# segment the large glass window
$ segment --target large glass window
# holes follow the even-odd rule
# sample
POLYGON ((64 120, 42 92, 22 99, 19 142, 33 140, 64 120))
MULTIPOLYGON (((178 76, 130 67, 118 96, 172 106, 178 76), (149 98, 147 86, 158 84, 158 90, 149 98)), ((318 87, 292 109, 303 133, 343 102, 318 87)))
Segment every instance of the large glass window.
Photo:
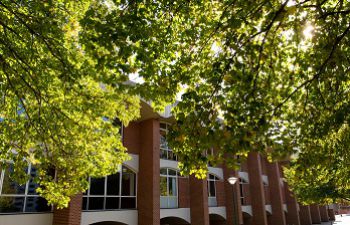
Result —
POLYGON ((208 197, 208 206, 213 207, 213 206, 217 206, 216 191, 216 181, 220 180, 219 179, 219 178, 213 175, 209 174, 207 181, 208 197))
POLYGON ((178 172, 175 170, 167 168, 162 168, 160 171, 160 207, 163 208, 177 208, 178 206, 178 196, 177 189, 178 191, 177 180, 178 172))
POLYGON ((125 166, 123 166, 120 171, 115 174, 110 175, 106 177, 100 178, 89 178, 90 188, 84 193, 83 200, 83 210, 106 210, 129 209, 136 209, 136 174, 125 166))
POLYGON ((177 158, 176 156, 170 148, 168 144, 167 139, 168 130, 170 125, 167 123, 162 123, 161 121, 160 126, 160 158, 164 159, 173 160, 177 160, 177 158))
POLYGON ((15 182, 11 178, 14 171, 13 166, 9 166, 9 168, 2 170, 0 174, 0 213, 8 213, 39 212, 44 212, 51 211, 52 207, 48 205, 47 201, 36 193, 36 190, 38 186, 34 181, 35 176, 37 175, 37 171, 34 166, 29 165, 26 170, 26 171, 30 178, 25 184, 21 185, 15 182))

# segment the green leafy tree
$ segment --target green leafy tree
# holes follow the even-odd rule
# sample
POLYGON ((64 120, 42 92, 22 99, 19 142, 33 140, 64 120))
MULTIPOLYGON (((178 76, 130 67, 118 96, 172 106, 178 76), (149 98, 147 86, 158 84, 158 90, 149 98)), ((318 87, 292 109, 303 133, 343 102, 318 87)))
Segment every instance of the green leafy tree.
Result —
MULTIPOLYGON (((166 1, 83 0, 35 1, 1 1, 0 6, 0 88, 1 92, 0 113, 0 142, 1 148, 0 157, 2 161, 11 161, 19 171, 27 165, 27 160, 39 169, 40 194, 59 207, 66 206, 70 196, 87 189, 87 176, 102 176, 114 172, 119 164, 128 157, 118 137, 118 128, 112 124, 115 117, 126 125, 139 116, 139 95, 147 100, 152 100, 156 109, 161 109, 164 104, 174 102, 176 95, 181 92, 181 100, 173 110, 176 121, 170 134, 170 143, 180 159, 183 173, 196 175, 203 178, 207 173, 207 163, 222 161, 235 168, 238 158, 225 156, 237 154, 242 161, 250 151, 258 151, 275 160, 294 154, 300 155, 294 165, 301 164, 324 167, 318 152, 328 151, 322 143, 338 138, 342 144, 329 148, 334 162, 347 155, 347 139, 339 139, 340 132, 348 124, 348 108, 350 5, 347 1, 327 0, 282 1, 278 0, 166 1), (130 85, 126 83, 132 73, 145 81, 141 84, 130 85), (205 151, 213 146, 218 150, 216 156, 206 156, 205 151), (313 163, 307 164, 302 160, 304 156, 313 163), (56 177, 49 173, 51 169, 56 169, 56 177)), ((346 176, 349 170, 341 166, 335 170, 317 170, 322 185, 331 182, 321 178, 326 174, 337 179, 346 176)), ((345 178, 343 183, 336 183, 338 192, 346 193, 348 183, 345 178)), ((303 171, 305 183, 309 183, 308 167, 300 166, 298 171, 303 171)), ((296 185, 296 172, 290 172, 290 183, 296 185)), ((24 176, 18 173, 18 179, 24 176)))

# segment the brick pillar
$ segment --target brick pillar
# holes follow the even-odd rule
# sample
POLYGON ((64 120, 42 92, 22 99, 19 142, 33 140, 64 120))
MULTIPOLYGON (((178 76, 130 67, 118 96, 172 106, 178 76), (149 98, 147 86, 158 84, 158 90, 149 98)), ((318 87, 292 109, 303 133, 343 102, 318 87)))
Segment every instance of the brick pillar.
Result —
POLYGON ((207 182, 206 178, 202 180, 195 178, 192 174, 189 179, 190 181, 190 208, 191 220, 191 224, 200 225, 209 225, 209 216, 208 201, 207 182))
POLYGON ((297 202, 292 192, 290 191, 288 186, 287 183, 284 183, 285 193, 285 197, 287 206, 287 210, 286 223, 288 224, 301 225, 299 217, 299 207, 297 202))
POLYGON ((310 211, 313 225, 314 224, 321 224, 321 218, 319 209, 318 205, 310 205, 310 211))
POLYGON ((224 187, 226 199, 225 201, 226 211, 226 225, 236 225, 234 221, 238 221, 238 224, 243 224, 243 217, 241 209, 240 192, 239 181, 237 181, 235 185, 232 186, 227 180, 230 177, 239 177, 237 171, 233 171, 225 166, 223 167, 224 179, 224 187), (234 206, 234 196, 236 199, 236 206, 234 206), (235 191, 235 197, 233 191, 235 191))
POLYGON ((261 175, 262 175, 262 170, 260 157, 259 153, 253 152, 248 155, 248 161, 247 159, 248 167, 249 178, 250 190, 250 195, 255 199, 252 199, 252 210, 253 216, 252 221, 252 225, 267 225, 267 218, 265 206, 265 202, 264 189, 263 183, 261 175))
POLYGON ((320 214, 322 223, 323 222, 328 222, 329 220, 329 218, 326 206, 319 206, 320 214))
POLYGON ((334 209, 328 209, 328 214, 331 221, 335 221, 335 216, 334 209))
POLYGON ((270 220, 272 225, 273 224, 286 225, 286 221, 283 206, 282 188, 280 182, 280 177, 281 177, 278 163, 267 163, 267 170, 269 179, 269 183, 270 193, 271 198, 270 198, 272 210, 272 215, 270 215, 269 222, 270 220))
POLYGON ((81 221, 82 201, 82 194, 79 194, 74 197, 72 197, 70 202, 68 208, 62 209, 54 209, 53 216, 53 225, 80 225, 81 221))
POLYGON ((138 187, 138 195, 137 199, 138 203, 138 225, 160 225, 160 142, 159 125, 159 121, 154 119, 150 119, 145 121, 141 122, 140 127, 141 128, 140 133, 143 135, 140 135, 140 144, 141 148, 139 152, 139 164, 138 187))
POLYGON ((300 221, 301 225, 312 225, 312 220, 310 211, 310 207, 308 206, 306 206, 300 205, 300 221))

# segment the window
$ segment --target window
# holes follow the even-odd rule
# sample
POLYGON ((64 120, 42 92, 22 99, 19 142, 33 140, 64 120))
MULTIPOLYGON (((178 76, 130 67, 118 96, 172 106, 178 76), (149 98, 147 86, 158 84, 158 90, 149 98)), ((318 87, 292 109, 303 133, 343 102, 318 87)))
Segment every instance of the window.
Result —
POLYGON ((106 177, 98 178, 89 178, 90 188, 84 193, 83 200, 83 210, 106 210, 129 209, 136 209, 136 174, 125 166, 122 166, 121 170, 115 174, 110 175, 106 177))
POLYGON ((247 182, 243 179, 239 178, 240 194, 241 205, 246 205, 246 203, 245 198, 248 196, 245 196, 244 187, 246 186, 243 186, 248 184, 248 182, 247 182))
POLYGON ((177 208, 178 206, 178 195, 177 191, 178 189, 177 184, 177 180, 178 172, 175 170, 166 168, 162 168, 160 171, 160 208, 177 208))
POLYGON ((168 143, 166 137, 168 133, 168 130, 170 125, 167 123, 162 123, 161 121, 160 126, 160 158, 162 159, 173 160, 177 160, 177 158, 176 156, 173 152, 168 145, 168 143))
POLYGON ((207 182, 208 196, 208 206, 210 207, 217 206, 216 191, 216 181, 220 180, 219 179, 219 178, 213 175, 209 174, 207 182))
POLYGON ((40 212, 47 212, 52 210, 52 207, 48 205, 47 201, 36 193, 36 188, 39 186, 34 181, 35 176, 37 175, 37 169, 33 166, 29 165, 26 169, 26 173, 28 174, 30 178, 25 184, 21 185, 11 180, 11 176, 14 172, 13 166, 9 166, 9 168, 2 170, 0 174, 0 213, 7 213, 40 212))

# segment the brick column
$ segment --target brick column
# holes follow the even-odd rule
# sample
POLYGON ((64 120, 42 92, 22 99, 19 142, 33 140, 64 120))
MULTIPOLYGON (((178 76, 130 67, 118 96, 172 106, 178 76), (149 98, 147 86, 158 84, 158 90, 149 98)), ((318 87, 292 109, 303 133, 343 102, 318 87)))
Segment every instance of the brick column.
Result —
POLYGON ((322 223, 323 222, 328 222, 329 220, 329 218, 326 206, 319 206, 320 214, 322 223))
POLYGON ((328 213, 330 220, 335 221, 335 216, 334 209, 328 209, 328 213))
POLYGON ((62 209, 54 209, 53 216, 53 225, 80 225, 81 221, 82 201, 82 194, 79 194, 78 196, 72 197, 70 202, 68 208, 62 209))
POLYGON ((292 192, 290 191, 288 186, 287 183, 284 183, 285 193, 285 197, 287 206, 287 210, 286 223, 288 224, 301 225, 299 217, 299 207, 297 202, 292 192))
POLYGON ((226 211, 226 225, 235 225, 235 220, 237 221, 238 218, 238 224, 243 224, 243 217, 241 209, 240 192, 239 182, 238 180, 234 186, 233 186, 226 180, 230 177, 239 177, 237 171, 233 171, 225 166, 223 167, 224 179, 224 187, 226 199, 225 201, 226 211), (235 213, 234 202, 234 196, 236 199, 236 211, 235 213), (233 192, 233 190, 234 192, 235 190, 236 194, 235 197, 233 192))
POLYGON ((312 220, 309 206, 306 206, 300 205, 300 221, 301 225, 312 225, 312 220))
POLYGON ((310 205, 310 211, 313 225, 314 224, 321 224, 321 218, 319 209, 318 205, 310 205))
POLYGON ((143 135, 140 135, 140 140, 139 163, 138 186, 138 194, 137 198, 138 202, 138 225, 160 225, 160 142, 159 125, 159 121, 154 119, 150 119, 145 121, 141 122, 140 127, 140 133, 143 135))
POLYGON ((265 202, 264 189, 263 183, 261 175, 262 175, 262 170, 260 157, 259 153, 255 152, 253 152, 248 155, 248 161, 247 159, 248 167, 249 178, 250 190, 250 195, 255 199, 252 199, 252 210, 253 216, 252 221, 252 225, 267 225, 267 218, 265 206, 265 202))
POLYGON ((270 200, 272 209, 272 215, 270 215, 270 220, 272 225, 273 224, 286 225, 285 213, 284 212, 283 205, 282 188, 280 182, 280 177, 281 177, 279 168, 278 163, 267 163, 267 169, 269 180, 270 196, 271 196, 270 200))
POLYGON ((191 224, 200 225, 209 225, 209 216, 208 201, 207 182, 206 178, 202 180, 195 178, 192 174, 189 179, 190 181, 190 208, 191 220, 191 224))

